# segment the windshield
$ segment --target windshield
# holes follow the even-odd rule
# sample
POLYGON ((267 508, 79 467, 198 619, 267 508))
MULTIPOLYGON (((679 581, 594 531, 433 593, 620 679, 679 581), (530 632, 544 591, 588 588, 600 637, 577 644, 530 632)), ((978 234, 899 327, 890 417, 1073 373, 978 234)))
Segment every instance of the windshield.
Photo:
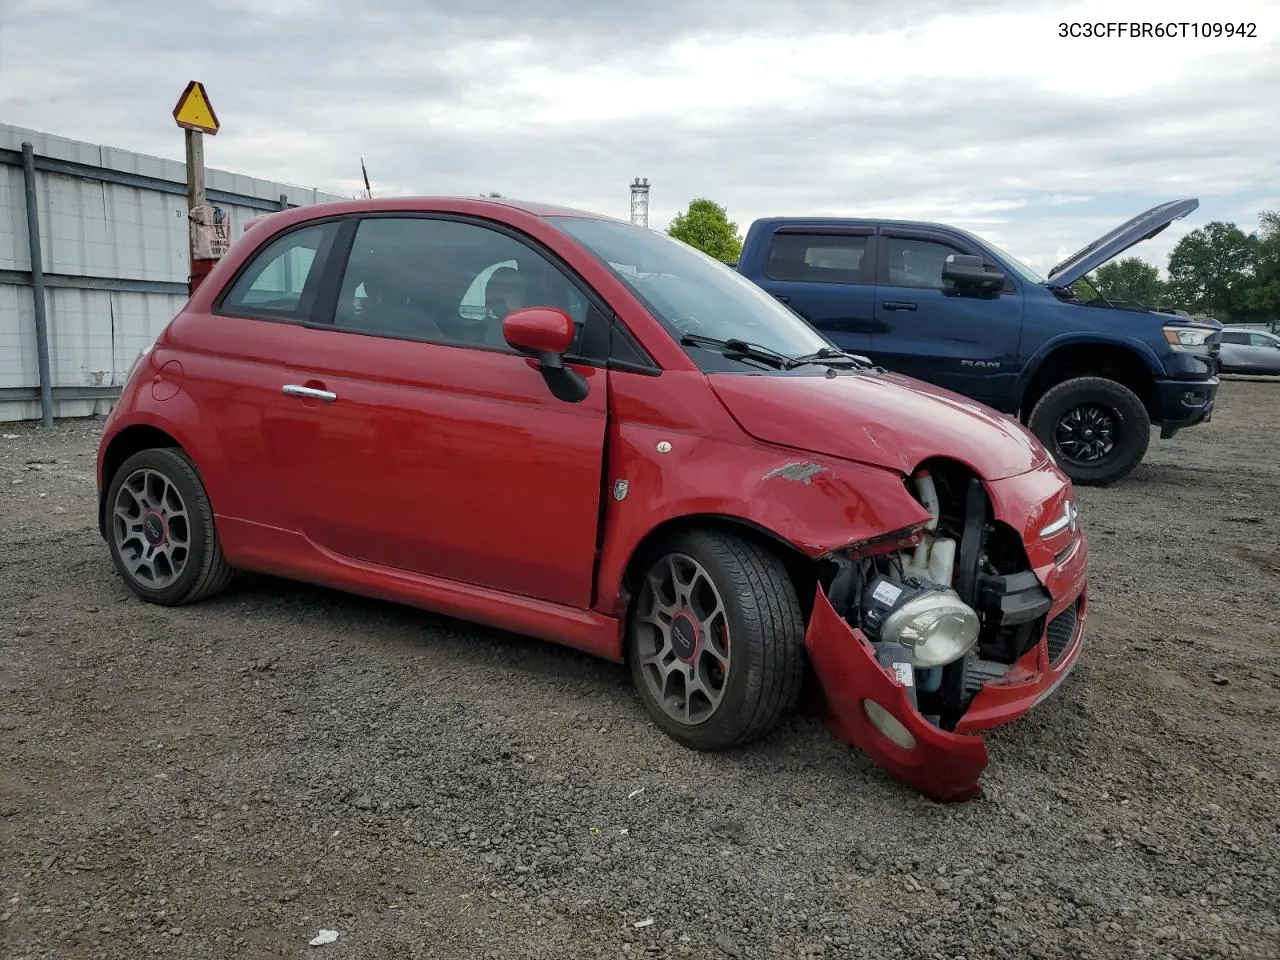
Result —
POLYGON ((685 244, 659 232, 623 222, 575 217, 550 217, 550 221, 576 239, 607 266, 677 338, 686 334, 723 340, 740 339, 790 357, 811 354, 831 344, 791 310, 731 268, 685 244))
POLYGON ((1042 284, 1046 282, 1044 278, 1032 269, 999 247, 986 240, 988 246, 1023 279, 1028 282, 1036 284, 1042 284))

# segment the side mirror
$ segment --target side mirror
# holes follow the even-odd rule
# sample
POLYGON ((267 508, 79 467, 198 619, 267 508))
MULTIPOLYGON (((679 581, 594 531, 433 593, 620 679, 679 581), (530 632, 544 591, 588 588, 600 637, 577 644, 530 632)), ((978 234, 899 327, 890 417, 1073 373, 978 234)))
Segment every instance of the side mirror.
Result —
POLYGON ((564 356, 572 346, 576 333, 574 321, 570 315, 558 308, 536 306, 518 309, 508 314, 503 321, 503 335, 507 343, 517 350, 536 359, 544 379, 555 397, 566 402, 581 402, 589 393, 589 385, 582 375, 564 365, 564 356))
POLYGON ((1005 284, 1005 275, 999 269, 986 266, 980 256, 952 254, 946 258, 942 272, 943 279, 952 281, 957 287, 976 288, 986 291, 1000 290, 1005 284))

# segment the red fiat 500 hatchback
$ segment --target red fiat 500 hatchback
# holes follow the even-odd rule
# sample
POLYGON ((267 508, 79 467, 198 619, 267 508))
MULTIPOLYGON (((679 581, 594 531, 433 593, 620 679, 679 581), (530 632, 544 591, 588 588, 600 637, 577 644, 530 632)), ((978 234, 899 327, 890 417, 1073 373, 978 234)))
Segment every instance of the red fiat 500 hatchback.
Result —
POLYGON ((1055 689, 1077 660, 1085 621, 1087 553, 1068 480, 1033 436, 1008 416, 846 355, 781 304, 729 268, 657 232, 579 211, 493 200, 402 199, 325 204, 273 214, 252 223, 133 369, 103 433, 98 460, 101 530, 120 575, 146 601, 177 605, 212 596, 239 570, 257 570, 402 602, 551 640, 627 665, 644 706, 668 735, 695 749, 724 749, 763 736, 796 701, 810 670, 830 728, 904 781, 940 801, 976 796, 987 755, 978 731, 1019 717, 1055 689))

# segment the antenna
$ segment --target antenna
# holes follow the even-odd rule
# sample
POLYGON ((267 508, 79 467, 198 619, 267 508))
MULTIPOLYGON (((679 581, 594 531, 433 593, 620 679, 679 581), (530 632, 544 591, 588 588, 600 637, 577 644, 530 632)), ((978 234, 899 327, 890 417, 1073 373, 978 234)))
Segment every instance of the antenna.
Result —
POLYGON ((372 199, 372 193, 368 176, 363 157, 361 157, 360 162, 365 188, 365 194, 366 198, 372 199))
POLYGON ((648 228, 649 192, 649 182, 647 178, 635 178, 630 188, 631 198, 631 223, 648 228))

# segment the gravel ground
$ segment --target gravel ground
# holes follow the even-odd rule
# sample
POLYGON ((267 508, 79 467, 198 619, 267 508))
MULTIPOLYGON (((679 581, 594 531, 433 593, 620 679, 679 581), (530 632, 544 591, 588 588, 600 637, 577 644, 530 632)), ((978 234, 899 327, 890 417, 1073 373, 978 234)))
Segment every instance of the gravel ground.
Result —
POLYGON ((0 424, 0 909, 0 958, 174 957, 673 957, 1136 958, 1277 957, 1280 953, 1280 692, 1280 460, 1276 453, 1280 383, 1224 382, 1215 422, 1153 446, 1147 463, 1119 487, 1080 492, 1093 554, 1092 619, 1082 663, 1056 696, 1023 721, 991 736, 986 798, 961 806, 937 807, 896 784, 808 716, 795 717, 764 744, 728 755, 701 756, 681 749, 648 722, 621 668, 530 640, 403 608, 267 578, 245 578, 217 600, 176 612, 142 604, 117 579, 94 526, 93 456, 100 423, 0 424), (340 932, 335 944, 308 946, 321 928, 340 932))

